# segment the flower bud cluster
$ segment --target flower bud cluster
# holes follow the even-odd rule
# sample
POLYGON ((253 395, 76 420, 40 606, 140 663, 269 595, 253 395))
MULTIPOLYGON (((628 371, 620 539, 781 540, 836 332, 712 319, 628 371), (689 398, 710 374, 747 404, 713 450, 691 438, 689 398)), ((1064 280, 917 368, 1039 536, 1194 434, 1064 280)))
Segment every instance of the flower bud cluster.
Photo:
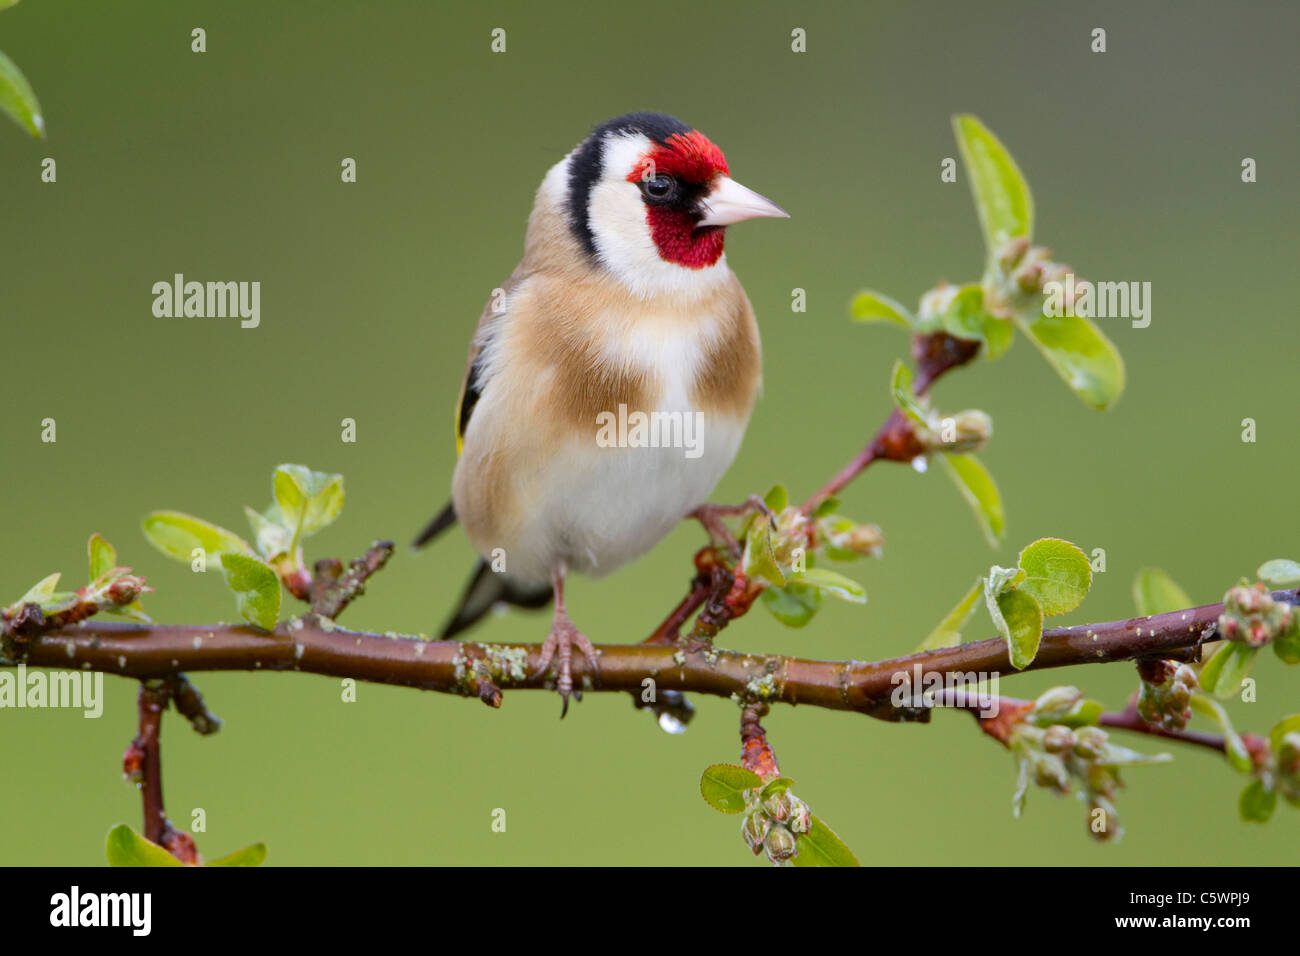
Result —
POLYGON ((1252 647, 1259 647, 1291 631, 1296 623, 1296 616, 1291 604, 1275 601, 1263 582, 1252 586, 1244 582, 1228 591, 1224 601, 1224 610, 1218 621, 1220 635, 1229 640, 1243 642, 1252 647))
POLYGON ((757 788, 746 791, 746 809, 742 822, 742 835, 755 856, 763 852, 774 865, 790 865, 798 853, 797 837, 811 830, 811 815, 807 805, 788 789, 778 789, 765 795, 757 788))
POLYGON ((1190 705, 1192 694, 1199 686, 1195 671, 1189 665, 1164 662, 1167 666, 1160 681, 1142 680, 1136 705, 1137 713, 1148 725, 1157 726, 1165 730, 1180 730, 1185 727, 1191 715, 1190 705))

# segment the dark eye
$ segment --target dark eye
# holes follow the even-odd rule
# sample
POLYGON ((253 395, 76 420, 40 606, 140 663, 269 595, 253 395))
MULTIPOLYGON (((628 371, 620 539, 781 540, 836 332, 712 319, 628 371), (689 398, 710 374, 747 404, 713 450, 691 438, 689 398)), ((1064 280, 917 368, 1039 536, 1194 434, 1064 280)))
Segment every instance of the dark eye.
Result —
POLYGON ((679 189, 678 181, 674 177, 666 175, 657 175, 641 182, 640 187, 646 201, 653 204, 663 204, 671 201, 677 196, 679 189))

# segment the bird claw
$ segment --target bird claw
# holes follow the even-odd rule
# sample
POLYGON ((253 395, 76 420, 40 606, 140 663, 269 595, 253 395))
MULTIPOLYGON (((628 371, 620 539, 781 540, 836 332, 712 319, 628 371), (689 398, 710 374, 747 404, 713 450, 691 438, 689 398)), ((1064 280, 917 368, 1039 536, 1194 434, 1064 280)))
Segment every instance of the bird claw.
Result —
POLYGON ((776 515, 760 495, 752 494, 741 505, 704 504, 693 510, 688 516, 698 520, 705 529, 714 544, 726 547, 735 558, 739 558, 743 550, 738 540, 722 519, 729 517, 743 517, 753 513, 760 514, 767 518, 772 528, 776 530, 776 515))
POLYGON ((533 676, 540 677, 548 671, 553 659, 557 662, 557 679, 556 688, 563 701, 561 719, 567 714, 570 696, 581 701, 581 690, 574 690, 571 666, 571 659, 574 646, 580 651, 591 673, 598 677, 599 669, 594 647, 588 638, 580 632, 567 616, 561 612, 556 615, 549 633, 542 646, 538 669, 533 676))

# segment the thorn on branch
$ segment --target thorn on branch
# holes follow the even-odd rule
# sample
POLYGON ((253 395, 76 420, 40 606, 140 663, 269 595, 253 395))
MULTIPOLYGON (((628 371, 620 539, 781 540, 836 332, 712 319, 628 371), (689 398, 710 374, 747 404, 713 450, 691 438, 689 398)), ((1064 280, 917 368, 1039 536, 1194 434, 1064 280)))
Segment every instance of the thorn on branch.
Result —
POLYGON ((201 695, 189 679, 184 674, 178 674, 171 680, 174 705, 178 713, 187 718, 196 732, 202 735, 208 735, 216 732, 222 727, 222 721, 207 708, 201 695))
POLYGON ((502 691, 487 675, 480 675, 477 679, 477 694, 484 703, 493 708, 500 708, 502 701, 502 691))

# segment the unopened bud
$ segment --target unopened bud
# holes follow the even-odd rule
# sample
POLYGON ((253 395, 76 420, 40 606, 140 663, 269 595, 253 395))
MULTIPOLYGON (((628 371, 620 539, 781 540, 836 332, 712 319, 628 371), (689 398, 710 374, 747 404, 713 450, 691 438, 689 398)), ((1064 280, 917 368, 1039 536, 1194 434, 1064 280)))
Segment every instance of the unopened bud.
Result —
POLYGON ((797 853, 797 837, 785 826, 777 825, 772 827, 767 837, 764 845, 769 859, 775 863, 784 862, 794 857, 797 853))
POLYGON ((807 833, 811 828, 811 814, 809 808, 802 800, 792 796, 792 809, 791 818, 788 825, 793 832, 797 834, 807 833))
POLYGON ((1053 725, 1046 730, 1043 737, 1043 747, 1046 752, 1053 754, 1061 754, 1072 750, 1076 742, 1076 736, 1071 729, 1063 725, 1053 725))
POLYGON ((746 816, 742 822, 742 833, 747 845, 756 856, 763 851, 764 843, 771 826, 771 821, 763 812, 757 811, 746 816))
POLYGON ((763 808, 775 823, 784 824, 789 820, 793 811, 792 795, 785 791, 770 795, 763 800, 763 808))
POLYGON ((956 453, 978 450, 992 434, 993 428, 991 419, 983 410, 971 409, 946 417, 932 419, 922 434, 918 435, 928 449, 956 453))
POLYGON ((1088 810, 1087 823, 1089 834, 1099 842, 1112 842, 1117 840, 1123 835, 1123 829, 1116 811, 1112 803, 1104 797, 1097 795, 1093 795, 1088 802, 1088 810))
POLYGON ((1049 720, 1069 713, 1082 698, 1082 693, 1077 688, 1070 686, 1060 686, 1051 688, 1036 699, 1033 710, 1035 716, 1049 720))
POLYGON ((1027 263, 1016 270, 1012 275, 1012 279, 1023 293, 1032 294, 1041 291, 1043 284, 1043 264, 1035 261, 1027 263))
POLYGON ((1069 786, 1068 773, 1062 759, 1052 754, 1044 754, 1036 758, 1034 765, 1034 780, 1038 786, 1054 789, 1063 793, 1068 791, 1069 786))
POLYGON ((1279 772, 1290 775, 1300 774, 1300 731, 1294 731, 1284 735, 1279 743, 1277 754, 1279 772))
POLYGON ((1020 263, 1029 248, 1029 241, 1027 237, 1019 236, 1008 241, 1001 246, 997 253, 999 265, 1004 272, 1009 272, 1020 263))
POLYGON ((1076 729, 1075 736, 1074 754, 1085 760, 1095 760, 1101 756, 1108 742, 1108 735, 1098 727, 1086 726, 1076 729))
POLYGON ((123 606, 129 604, 140 596, 142 585, 142 581, 134 576, 126 575, 112 582, 107 591, 108 598, 117 606, 123 606))
POLYGON ((958 290, 958 286, 943 282, 922 295, 918 306, 918 319, 935 319, 944 315, 955 296, 958 290))

